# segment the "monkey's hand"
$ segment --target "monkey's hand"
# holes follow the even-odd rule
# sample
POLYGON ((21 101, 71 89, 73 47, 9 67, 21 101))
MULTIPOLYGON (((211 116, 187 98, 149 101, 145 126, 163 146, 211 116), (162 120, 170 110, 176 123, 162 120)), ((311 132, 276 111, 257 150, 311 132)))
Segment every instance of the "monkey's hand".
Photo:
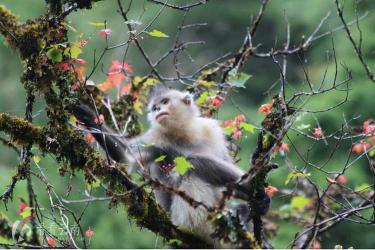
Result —
POLYGON ((93 109, 87 105, 81 102, 80 102, 74 107, 73 112, 73 113, 80 122, 87 127, 94 128, 99 128, 99 126, 98 124, 94 122, 97 115, 93 109))

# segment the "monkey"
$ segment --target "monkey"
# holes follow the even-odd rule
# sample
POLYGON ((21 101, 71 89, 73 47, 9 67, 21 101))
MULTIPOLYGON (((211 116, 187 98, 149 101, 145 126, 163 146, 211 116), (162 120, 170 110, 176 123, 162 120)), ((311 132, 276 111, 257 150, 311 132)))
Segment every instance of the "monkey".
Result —
MULTIPOLYGON (((189 93, 167 88, 162 84, 157 84, 151 88, 147 108, 148 112, 147 116, 150 127, 146 132, 134 138, 127 140, 117 136, 110 136, 114 133, 104 125, 100 127, 101 133, 94 133, 95 137, 101 146, 107 150, 110 157, 115 161, 128 163, 130 172, 141 172, 167 186, 172 187, 185 193, 195 200, 204 204, 208 207, 215 207, 222 199, 227 184, 236 183, 244 173, 235 163, 228 150, 225 135, 217 120, 201 116, 198 108, 189 93), (183 176, 173 169, 174 159, 179 156, 184 158, 193 166, 183 176)), ((216 248, 221 246, 209 236, 214 232, 211 223, 207 220, 208 212, 205 207, 199 206, 195 208, 180 196, 174 193, 159 189, 154 189, 154 194, 157 202, 170 216, 173 223, 177 226, 188 228, 194 233, 213 243, 216 248)), ((84 105, 79 105, 75 112, 76 117, 88 127, 99 129, 99 125, 93 122, 96 116, 94 112, 84 105)), ((261 213, 265 214, 269 208, 270 200, 265 194, 261 213)), ((236 198, 246 198, 246 188, 233 191, 236 198)), ((249 215, 248 205, 237 210, 249 215)))

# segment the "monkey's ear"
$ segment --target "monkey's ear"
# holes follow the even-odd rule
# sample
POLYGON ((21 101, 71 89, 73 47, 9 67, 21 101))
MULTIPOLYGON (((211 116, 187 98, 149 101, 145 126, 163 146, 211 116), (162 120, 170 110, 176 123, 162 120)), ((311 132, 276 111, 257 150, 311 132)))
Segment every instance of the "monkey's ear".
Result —
POLYGON ((155 97, 160 95, 164 93, 170 89, 163 83, 158 83, 150 87, 149 94, 149 98, 155 98, 155 97))
POLYGON ((190 105, 191 103, 192 98, 191 97, 188 93, 182 100, 186 105, 190 105))

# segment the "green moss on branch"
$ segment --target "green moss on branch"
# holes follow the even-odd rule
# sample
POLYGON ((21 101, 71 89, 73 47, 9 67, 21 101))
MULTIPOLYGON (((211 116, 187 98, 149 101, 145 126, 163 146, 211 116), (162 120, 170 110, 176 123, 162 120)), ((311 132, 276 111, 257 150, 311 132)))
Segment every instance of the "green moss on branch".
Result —
MULTIPOLYGON (((120 166, 108 165, 102 158, 100 154, 87 144, 83 139, 82 134, 72 129, 60 128, 47 129, 36 126, 20 118, 6 114, 0 112, 0 130, 10 135, 13 141, 21 145, 28 144, 37 144, 43 153, 53 153, 59 161, 66 159, 70 161, 72 171, 79 170, 83 170, 88 181, 92 180, 92 174, 96 175, 108 183, 112 190, 122 193, 129 190, 129 182, 120 170, 120 166)), ((138 189, 123 196, 115 198, 114 202, 120 201, 126 207, 131 218, 135 220, 136 224, 141 227, 145 227, 169 240, 172 239, 180 239, 183 243, 182 247, 191 248, 212 247, 198 237, 189 232, 182 231, 172 224, 168 216, 165 212, 156 202, 151 194, 142 189, 138 189)))

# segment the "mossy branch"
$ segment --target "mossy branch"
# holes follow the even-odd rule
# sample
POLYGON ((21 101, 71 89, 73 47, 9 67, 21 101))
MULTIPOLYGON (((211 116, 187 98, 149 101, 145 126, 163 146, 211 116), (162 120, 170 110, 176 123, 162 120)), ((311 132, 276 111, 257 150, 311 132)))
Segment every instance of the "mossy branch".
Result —
POLYGON ((112 188, 117 192, 126 192, 126 194, 118 197, 114 196, 115 202, 120 201, 127 209, 128 213, 140 227, 145 227, 154 232, 164 237, 168 240, 173 239, 178 239, 183 242, 182 246, 191 248, 212 247, 198 237, 189 232, 182 231, 172 224, 168 216, 165 212, 156 202, 152 195, 140 188, 136 188, 123 172, 118 169, 124 168, 123 164, 109 165, 102 158, 100 154, 86 143, 80 133, 74 130, 60 129, 48 129, 33 125, 21 118, 2 113, 0 113, 0 130, 10 135, 12 141, 20 145, 29 144, 36 144, 43 153, 50 153, 55 155, 58 160, 66 159, 70 161, 72 171, 79 170, 84 170, 87 181, 91 181, 93 174, 109 184, 108 186, 112 188))
POLYGON ((18 41, 17 38, 19 30, 18 28, 19 22, 18 18, 9 10, 3 5, 0 5, 0 32, 6 39, 9 44, 13 47, 15 47, 18 41))
POLYGON ((257 207, 256 204, 260 202, 265 193, 264 189, 266 185, 266 179, 267 175, 272 169, 278 167, 271 162, 272 151, 274 147, 280 145, 282 140, 290 125, 291 125, 287 118, 292 112, 287 106, 281 96, 275 96, 273 99, 272 112, 268 113, 262 123, 262 131, 258 134, 257 146, 252 155, 251 167, 246 175, 245 174, 239 184, 240 185, 251 187, 251 192, 248 194, 252 197, 249 202, 252 212, 250 216, 254 224, 254 236, 260 244, 262 241, 262 232, 263 228, 261 217, 261 212, 257 211, 257 207))

